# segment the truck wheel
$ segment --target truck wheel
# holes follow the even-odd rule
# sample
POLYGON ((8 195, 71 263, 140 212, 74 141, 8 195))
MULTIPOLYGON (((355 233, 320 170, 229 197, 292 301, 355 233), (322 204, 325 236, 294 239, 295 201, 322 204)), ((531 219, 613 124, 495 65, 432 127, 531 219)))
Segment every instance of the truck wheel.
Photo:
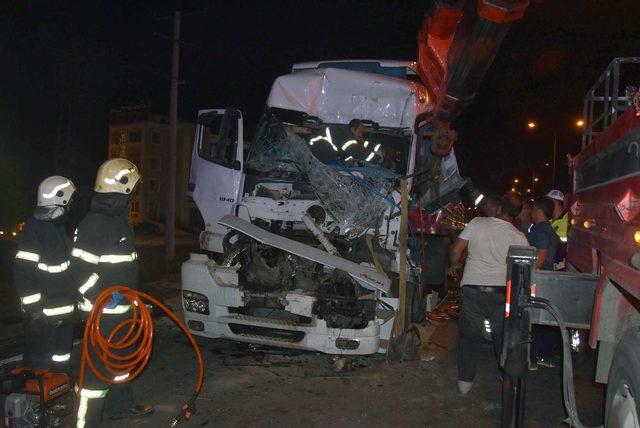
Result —
POLYGON ((610 372, 606 398, 606 409, 605 413, 606 421, 605 427, 636 428, 640 427, 640 360, 638 356, 640 352, 640 328, 633 328, 624 335, 618 344, 610 372))

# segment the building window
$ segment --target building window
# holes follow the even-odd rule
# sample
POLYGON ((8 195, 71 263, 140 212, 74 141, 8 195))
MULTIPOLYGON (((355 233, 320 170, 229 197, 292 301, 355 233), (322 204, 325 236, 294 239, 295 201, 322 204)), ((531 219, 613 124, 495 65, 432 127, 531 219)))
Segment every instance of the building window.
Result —
POLYGON ((156 171, 160 169, 160 159, 157 157, 151 157, 150 161, 150 165, 151 169, 152 170, 156 171))
POLYGON ((133 130, 129 131, 129 143, 138 143, 142 142, 142 130, 133 130))
POLYGON ((161 134, 159 130, 153 130, 151 136, 151 143, 154 144, 160 145, 161 143, 161 134))
POLYGON ((151 192, 156 193, 158 193, 160 189, 160 188, 159 184, 157 180, 151 179, 149 182, 149 187, 151 192))

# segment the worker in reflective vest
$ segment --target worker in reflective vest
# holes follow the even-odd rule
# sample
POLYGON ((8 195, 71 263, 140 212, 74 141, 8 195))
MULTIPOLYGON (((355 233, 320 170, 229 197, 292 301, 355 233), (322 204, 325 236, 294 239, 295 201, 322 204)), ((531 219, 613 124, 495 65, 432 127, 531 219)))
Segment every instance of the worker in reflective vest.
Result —
POLYGON ((565 196, 562 191, 555 189, 549 192, 546 196, 553 200, 554 206, 553 218, 551 220, 552 227, 560 239, 554 262, 554 270, 564 270, 566 266, 566 261, 565 263, 568 231, 568 211, 565 207, 565 196))
MULTIPOLYGON (((139 170, 133 163, 125 159, 114 158, 103 163, 98 170, 90 211, 80 224, 74 234, 71 256, 73 277, 76 284, 79 298, 78 307, 81 318, 86 321, 96 298, 101 292, 114 285, 121 285, 134 289, 138 289, 138 266, 134 232, 128 217, 132 195, 140 179, 139 170)), ((97 427, 101 422, 103 409, 112 420, 128 417, 137 417, 151 414, 154 409, 150 406, 135 405, 131 383, 113 385, 100 380, 89 370, 86 375, 84 383, 77 406, 77 427, 97 427)), ((104 311, 100 328, 105 337, 122 321, 131 315, 130 304, 120 301, 121 297, 117 293, 104 311)), ((93 361, 100 361, 96 356, 93 361)))
POLYGON ((38 189, 37 206, 32 217, 27 222, 21 234, 13 267, 14 284, 17 290, 25 317, 25 349, 22 362, 28 367, 49 369, 67 373, 71 354, 73 329, 72 318, 76 296, 69 270, 71 245, 65 229, 64 222, 76 187, 69 179, 59 176, 53 176, 43 180, 38 189))

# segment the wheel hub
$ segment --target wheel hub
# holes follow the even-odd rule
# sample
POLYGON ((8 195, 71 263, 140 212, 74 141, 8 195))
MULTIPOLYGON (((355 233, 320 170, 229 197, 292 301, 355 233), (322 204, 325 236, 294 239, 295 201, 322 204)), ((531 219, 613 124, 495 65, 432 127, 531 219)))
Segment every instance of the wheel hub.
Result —
POLYGON ((637 411, 636 402, 629 386, 625 383, 623 383, 616 392, 611 404, 611 406, 607 422, 607 426, 625 428, 640 428, 640 422, 637 411))

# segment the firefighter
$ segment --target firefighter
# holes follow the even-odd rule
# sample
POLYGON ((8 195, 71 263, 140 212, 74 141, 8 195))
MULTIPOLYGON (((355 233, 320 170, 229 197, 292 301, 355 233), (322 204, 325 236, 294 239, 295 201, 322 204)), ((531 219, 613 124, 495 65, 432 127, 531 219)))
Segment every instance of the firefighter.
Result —
POLYGON ((71 180, 60 176, 53 176, 47 178, 40 183, 37 194, 37 204, 33 216, 27 222, 21 234, 13 268, 14 283, 17 290, 25 317, 24 325, 25 337, 24 365, 31 368, 49 369, 61 372, 67 372, 71 353, 73 334, 72 318, 76 296, 69 274, 71 244, 65 229, 65 218, 76 188, 71 180))
MULTIPOLYGON (((71 255, 74 280, 78 287, 79 299, 78 307, 81 318, 86 321, 96 298, 103 291, 113 285, 121 285, 134 289, 138 289, 138 265, 134 239, 134 232, 128 218, 132 194, 141 178, 138 168, 131 162, 125 159, 115 158, 102 163, 97 173, 94 194, 89 212, 76 229, 71 255)), ((112 420, 150 415, 154 407, 134 404, 133 392, 130 383, 114 384, 106 383, 95 376, 92 371, 88 369, 77 407, 77 427, 92 427, 100 425, 103 409, 112 420)), ((121 296, 116 293, 104 311, 100 328, 106 337, 117 324, 131 316, 130 304, 119 301, 121 296)))
POLYGON ((355 165, 362 162, 367 156, 368 152, 364 146, 366 142, 364 137, 365 127, 363 122, 358 119, 354 119, 349 122, 348 129, 349 127, 348 140, 339 147, 343 155, 344 160, 348 163, 355 165))

